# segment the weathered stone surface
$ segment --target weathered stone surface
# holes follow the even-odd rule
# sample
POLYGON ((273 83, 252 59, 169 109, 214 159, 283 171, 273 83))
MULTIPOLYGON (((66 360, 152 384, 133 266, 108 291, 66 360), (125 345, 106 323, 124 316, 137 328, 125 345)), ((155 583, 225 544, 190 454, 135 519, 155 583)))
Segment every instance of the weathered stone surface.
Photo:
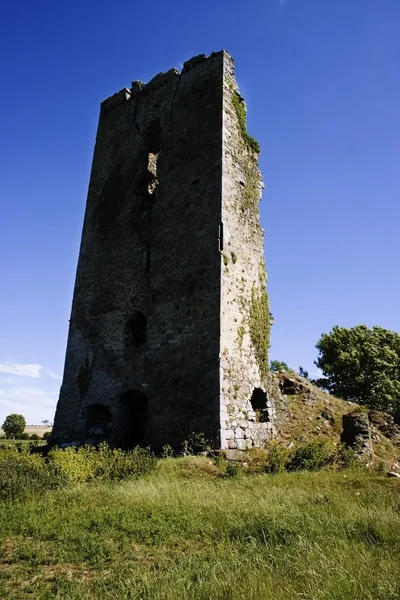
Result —
POLYGON ((238 450, 246 450, 248 446, 247 445, 247 440, 242 439, 238 439, 236 443, 237 443, 237 446, 238 450))
POLYGON ((394 422, 394 418, 390 415, 381 411, 371 410, 369 413, 369 419, 374 429, 377 430, 390 439, 396 446, 400 446, 400 426, 394 422))
POLYGON ((179 446, 193 432, 203 432, 215 447, 236 449, 240 445, 263 445, 273 434, 274 407, 266 379, 267 349, 260 362, 250 324, 254 302, 264 297, 265 277, 263 238, 258 209, 262 186, 256 143, 245 133, 244 108, 236 83, 232 58, 225 51, 191 58, 180 73, 175 69, 156 75, 148 84, 134 82, 131 89, 125 88, 102 102, 89 188, 70 322, 64 375, 53 430, 53 441, 58 443, 102 437, 121 446, 142 444, 179 446), (266 401, 259 411, 252 404, 255 392, 266 401))
POLYGON ((353 449, 361 455, 372 455, 372 445, 370 433, 370 425, 368 417, 368 413, 360 411, 355 411, 342 416, 342 428, 341 441, 353 449))

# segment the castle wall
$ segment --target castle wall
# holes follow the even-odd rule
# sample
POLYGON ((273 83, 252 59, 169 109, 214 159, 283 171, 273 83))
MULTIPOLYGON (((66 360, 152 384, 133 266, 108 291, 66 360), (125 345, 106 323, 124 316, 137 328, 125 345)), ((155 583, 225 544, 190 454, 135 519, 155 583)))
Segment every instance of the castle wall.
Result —
POLYGON ((203 432, 219 444, 219 340, 220 256, 218 238, 221 219, 222 102, 223 52, 207 58, 198 57, 186 63, 181 74, 174 70, 159 75, 146 85, 135 82, 131 90, 125 89, 102 103, 91 176, 74 294, 63 382, 52 435, 57 442, 90 439, 97 424, 112 441, 122 444, 130 438, 157 446, 178 444, 193 431, 203 432), (87 408, 104 404, 111 413, 96 420, 87 408), (140 344, 140 330, 147 322, 146 341, 140 344), (147 417, 142 413, 147 402, 147 417), (135 338, 139 324, 139 341, 135 338))
POLYGON ((262 446, 274 433, 274 419, 273 404, 268 391, 269 304, 265 289, 266 277, 264 258, 264 233, 259 221, 259 204, 263 184, 258 165, 257 143, 247 133, 245 120, 246 108, 235 81, 233 63, 230 56, 226 54, 224 64, 223 148, 222 215, 225 242, 222 255, 221 316, 221 354, 220 371, 221 397, 220 401, 221 441, 223 448, 244 450, 256 446, 262 446))

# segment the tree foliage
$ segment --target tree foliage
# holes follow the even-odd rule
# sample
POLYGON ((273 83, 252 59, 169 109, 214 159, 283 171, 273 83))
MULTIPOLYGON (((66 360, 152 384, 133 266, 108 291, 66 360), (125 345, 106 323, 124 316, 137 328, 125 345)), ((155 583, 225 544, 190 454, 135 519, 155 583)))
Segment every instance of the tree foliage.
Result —
POLYGON ((7 438, 12 438, 16 436, 20 436, 24 432, 26 425, 26 421, 23 415, 17 414, 9 414, 6 418, 2 426, 2 428, 7 438))
POLYGON ((310 379, 309 374, 309 372, 303 368, 304 367, 299 366, 298 373, 300 376, 306 379, 310 379))
POLYGON ((400 416, 400 335, 393 331, 376 326, 369 328, 363 324, 350 328, 335 326, 330 333, 322 335, 316 346, 319 351, 319 356, 315 362, 316 366, 322 370, 324 377, 321 381, 321 386, 337 396, 380 410, 386 411, 392 414, 399 420, 400 416))
POLYGON ((285 372, 290 370, 287 364, 283 361, 271 360, 270 365, 270 370, 273 372, 285 372))

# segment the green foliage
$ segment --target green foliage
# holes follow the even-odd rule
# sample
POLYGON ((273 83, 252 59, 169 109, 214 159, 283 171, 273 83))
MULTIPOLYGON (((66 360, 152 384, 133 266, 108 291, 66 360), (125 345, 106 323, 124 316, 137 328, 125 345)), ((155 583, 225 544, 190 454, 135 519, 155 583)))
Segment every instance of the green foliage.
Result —
POLYGON ((230 478, 235 478, 242 474, 242 470, 239 465, 233 462, 229 461, 227 461, 226 469, 224 474, 223 477, 230 478))
POLYGON ((269 371, 269 358, 268 358, 270 343, 270 316, 268 295, 264 286, 257 288, 254 284, 252 288, 249 316, 249 326, 251 339, 255 350, 255 354, 261 377, 264 382, 267 379, 269 371))
POLYGON ((399 421, 400 417, 400 335, 396 332, 375 326, 371 329, 364 325, 359 325, 351 328, 347 328, 335 326, 330 333, 322 335, 316 346, 320 355, 315 363, 322 371, 325 377, 324 386, 330 392, 336 396, 362 404, 372 408, 389 412, 399 421))
POLYGON ((308 371, 304 369, 300 366, 298 372, 300 376, 304 378, 309 380, 309 375, 308 371))
POLYGON ((324 440, 319 440, 314 442, 313 442, 306 445, 298 446, 294 451, 290 461, 290 469, 295 470, 300 470, 317 471, 333 463, 335 452, 331 444, 330 444, 324 440))
POLYGON ((148 449, 137 447, 132 450, 126 451, 110 448, 106 443, 102 443, 96 448, 92 446, 86 446, 79 448, 70 447, 64 450, 56 448, 49 453, 49 460, 63 475, 70 482, 86 482, 96 480, 107 480, 111 481, 129 478, 136 478, 149 472, 155 467, 156 458, 148 449))
MULTIPOLYGON (((196 473, 189 479, 169 470, 171 461, 166 461, 146 479, 114 486, 103 484, 56 490, 33 500, 1 503, 0 535, 3 540, 0 579, 1 596, 8 600, 64 598, 79 600, 96 600, 101 597, 129 598, 133 595, 142 600, 203 600, 210 598, 217 600, 290 600, 294 598, 348 600, 397 600, 400 587, 400 522, 397 485, 381 476, 360 471, 347 473, 301 472, 245 477, 223 477, 217 472, 205 478, 196 473)), ((207 464, 209 459, 192 459, 191 464, 207 464)), ((178 466, 188 459, 178 459, 173 463, 178 466)))
POLYGON ((243 139, 250 150, 259 154, 260 152, 260 148, 259 144, 253 137, 249 135, 247 131, 246 118, 246 109, 245 104, 243 99, 238 92, 234 91, 233 93, 232 100, 236 113, 238 120, 239 126, 243 139))
POLYGON ((13 413, 7 416, 2 426, 2 428, 7 438, 13 438, 23 433, 25 429, 26 425, 26 421, 23 415, 13 413))
POLYGON ((197 455, 201 453, 207 452, 211 449, 210 442, 206 438, 204 433, 198 432, 200 433, 193 432, 189 435, 188 439, 183 442, 182 449, 182 456, 193 456, 197 455))
POLYGON ((40 436, 37 434, 34 433, 30 435, 30 439, 36 441, 40 439, 40 436))
POLYGON ((306 444, 299 444, 290 449, 290 450, 276 442, 271 442, 268 446, 268 451, 265 463, 265 471, 268 473, 281 473, 285 471, 296 471, 300 470, 311 471, 316 471, 326 468, 331 468, 335 470, 352 469, 361 467, 361 463, 357 454, 350 448, 342 444, 336 445, 326 440, 319 440, 306 444))
POLYGON ((237 256, 235 252, 233 251, 231 251, 231 256, 233 264, 235 264, 237 261, 237 256))
POLYGON ((290 370, 287 364, 288 363, 286 363, 282 361, 272 360, 270 364, 270 370, 273 372, 285 372, 290 370))
MULTIPOLYGON (((343 444, 339 444, 336 448, 334 456, 333 464, 336 468, 340 470, 347 469, 354 469, 361 468, 362 464, 359 457, 355 451, 351 448, 343 444)), ((385 472, 386 475, 386 469, 385 472)))
POLYGON ((170 458, 174 456, 174 451, 172 447, 168 444, 162 447, 161 456, 163 459, 170 458))
POLYGON ((265 471, 268 473, 280 473, 284 472, 287 468, 290 460, 290 451, 283 446, 273 442, 269 445, 268 452, 265 463, 265 471))
POLYGON ((204 456, 159 461, 157 469, 144 478, 111 485, 107 482, 58 488, 32 498, 0 502, 0 534, 1 544, 0 597, 9 600, 51 600, 96 600, 103 598, 153 600, 294 600, 398 600, 400 587, 400 523, 398 483, 372 471, 361 470, 336 473, 331 471, 282 473, 227 477, 204 456))
POLYGON ((33 495, 41 494, 48 490, 80 483, 99 481, 107 481, 112 482, 127 479, 137 478, 152 471, 157 463, 154 456, 148 449, 138 448, 128 451, 112 449, 105 444, 101 444, 98 449, 91 446, 79 448, 70 447, 64 450, 56 448, 50 452, 47 459, 37 454, 29 454, 29 447, 24 451, 20 451, 15 447, 3 450, 0 455, 0 499, 15 499, 33 495))
POLYGON ((59 473, 45 462, 40 456, 17 452, 16 449, 4 451, 0 454, 0 499, 7 499, 14 500, 23 498, 29 495, 41 494, 48 490, 59 486, 62 482, 62 478, 59 473))
POLYGON ((46 431, 48 432, 44 432, 42 438, 43 436, 43 440, 49 440, 51 437, 52 432, 50 431, 46 431))
POLYGON ((227 254, 223 252, 222 254, 223 260, 225 266, 228 266, 229 260, 228 256, 227 254))
POLYGON ((245 329, 244 325, 240 325, 238 328, 237 332, 238 338, 238 344, 240 349, 242 349, 244 336, 245 334, 245 329))

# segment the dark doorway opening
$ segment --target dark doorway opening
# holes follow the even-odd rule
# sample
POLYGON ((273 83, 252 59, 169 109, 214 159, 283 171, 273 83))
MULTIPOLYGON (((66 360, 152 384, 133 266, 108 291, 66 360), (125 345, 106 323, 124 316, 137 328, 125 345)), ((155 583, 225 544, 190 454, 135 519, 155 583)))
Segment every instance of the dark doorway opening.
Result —
POLYGON ((148 417, 148 400, 145 394, 137 390, 129 390, 121 395, 120 399, 123 434, 121 441, 121 445, 126 448, 131 448, 143 444, 145 440, 146 429, 148 417))
POLYGON ((270 422, 268 411, 267 402, 267 394, 263 390, 259 388, 255 388, 253 392, 250 400, 252 407, 256 414, 256 422, 270 422))
POLYGON ((132 339, 132 344, 135 346, 139 346, 143 345, 146 341, 147 335, 147 316, 140 311, 136 311, 130 320, 128 325, 130 334, 132 339))
POLYGON ((104 405, 97 404, 86 407, 87 428, 89 432, 94 428, 103 430, 104 435, 105 434, 111 421, 111 414, 109 408, 104 405))

